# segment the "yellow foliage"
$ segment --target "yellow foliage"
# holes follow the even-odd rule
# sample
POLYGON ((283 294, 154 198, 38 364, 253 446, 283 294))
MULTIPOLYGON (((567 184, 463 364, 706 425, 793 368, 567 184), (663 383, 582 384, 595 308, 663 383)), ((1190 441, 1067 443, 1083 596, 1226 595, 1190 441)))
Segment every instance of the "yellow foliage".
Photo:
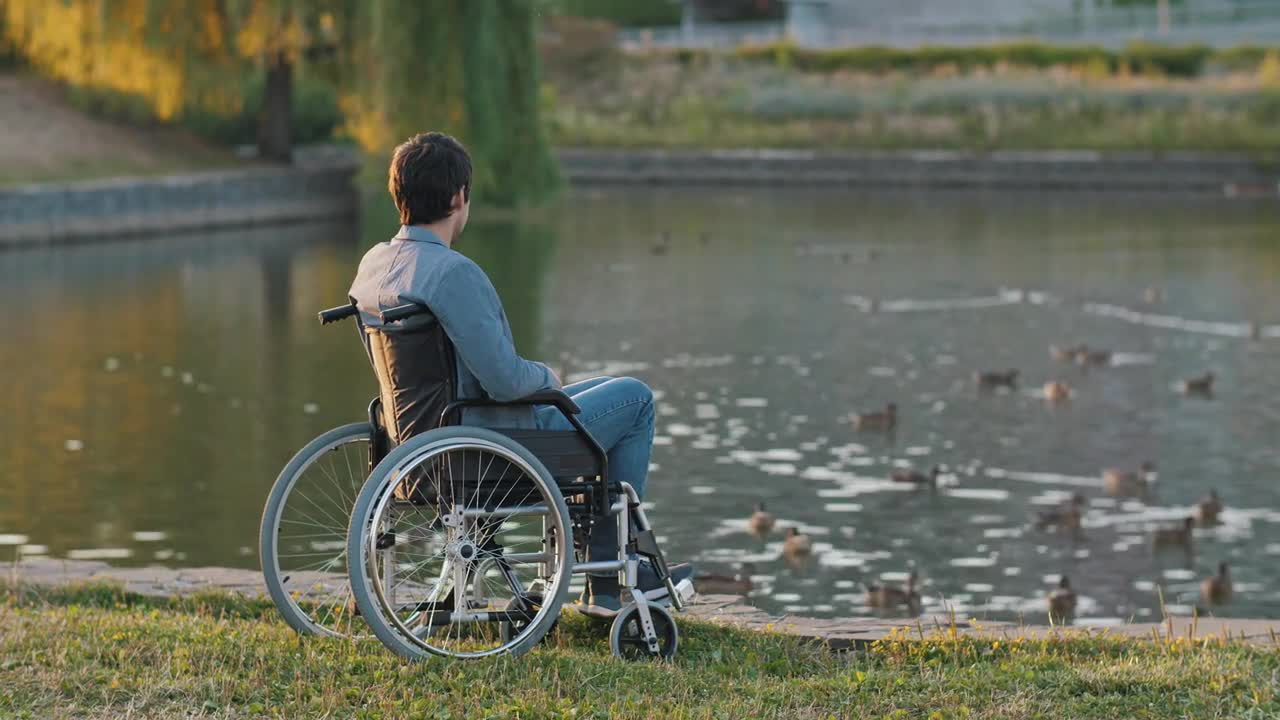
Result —
MULTIPOLYGON (((175 64, 141 45, 108 36, 103 27, 107 20, 100 2, 61 3, 42 0, 8 0, 5 4, 5 25, 11 34, 11 40, 32 65, 45 74, 74 86, 106 89, 143 97, 159 118, 172 118, 183 107, 184 89, 183 73, 175 64)), ((136 24, 145 12, 145 1, 132 0, 138 11, 124 15, 136 24)))
POLYGON ((1280 53, 1275 50, 1270 50, 1266 54, 1257 71, 1259 83, 1264 87, 1271 88, 1280 88, 1280 53))
POLYGON ((1111 70, 1106 60, 1101 57, 1094 56, 1090 58, 1083 66, 1082 73, 1085 78, 1092 80, 1104 80, 1111 76, 1111 70))
POLYGON ((273 12, 263 3, 255 3, 247 19, 242 22, 236 41, 238 51, 245 57, 254 57, 282 51, 289 52, 292 61, 297 61, 298 50, 303 44, 305 40, 303 28, 296 15, 281 16, 273 12))
POLYGON ((150 9, 148 0, 6 0, 0 4, 1 25, 9 43, 41 73, 74 87, 119 93, 140 98, 160 120, 172 119, 190 105, 208 109, 235 112, 240 104, 239 78, 227 45, 227 29, 217 0, 193 0, 189 3, 163 7, 158 16, 150 9), (148 33, 160 33, 173 42, 162 44, 148 42, 148 33), (148 17, 156 24, 148 28, 148 17))

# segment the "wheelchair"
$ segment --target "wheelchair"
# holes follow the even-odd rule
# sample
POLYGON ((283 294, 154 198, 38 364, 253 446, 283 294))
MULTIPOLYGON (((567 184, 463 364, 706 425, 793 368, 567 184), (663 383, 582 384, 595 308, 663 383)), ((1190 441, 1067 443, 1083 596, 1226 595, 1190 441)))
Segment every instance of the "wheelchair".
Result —
POLYGON ((259 553, 268 592, 285 621, 299 633, 347 637, 375 636, 390 650, 410 660, 434 656, 469 659, 504 654, 519 656, 536 646, 558 621, 573 573, 617 574, 624 604, 609 628, 611 652, 624 659, 671 658, 678 650, 679 634, 672 610, 681 610, 694 593, 691 582, 673 583, 662 551, 632 486, 609 481, 607 454, 578 419, 579 409, 566 393, 550 389, 512 402, 456 398, 453 345, 427 307, 412 303, 382 311, 380 327, 365 326, 353 302, 318 313, 323 325, 354 318, 381 389, 368 407, 368 421, 337 427, 310 442, 285 466, 268 496, 261 523, 259 553), (495 429, 455 424, 467 408, 551 405, 565 416, 573 430, 495 429), (585 560, 588 538, 602 523, 614 523, 619 541, 616 558, 585 560), (637 587, 638 557, 647 558, 666 587, 646 594, 637 587))

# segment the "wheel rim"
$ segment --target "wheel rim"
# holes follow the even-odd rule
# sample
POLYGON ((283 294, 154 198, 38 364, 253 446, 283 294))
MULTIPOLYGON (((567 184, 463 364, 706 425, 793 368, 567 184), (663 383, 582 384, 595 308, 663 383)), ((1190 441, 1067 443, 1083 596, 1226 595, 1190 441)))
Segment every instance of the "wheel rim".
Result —
POLYGON ((272 559, 282 594, 293 609, 320 634, 342 637, 367 635, 367 629, 356 612, 347 572, 346 541, 349 519, 358 493, 367 476, 369 444, 367 433, 338 439, 314 453, 293 476, 273 520, 275 549, 272 559))
MULTIPOLYGON (((638 607, 632 606, 617 620, 619 627, 614 633, 614 651, 619 657, 629 660, 649 659, 655 657, 650 651, 644 632, 638 607)), ((675 622, 661 607, 650 605, 649 609, 659 647, 656 657, 669 658, 674 655, 678 638, 675 622)))
POLYGON ((544 603, 529 603, 534 609, 514 622, 505 614, 534 588, 545 597, 558 598, 563 564, 570 558, 555 485, 508 448, 484 439, 444 440, 430 445, 393 469, 370 516, 364 545, 368 574, 380 614, 408 642, 433 654, 455 657, 481 657, 506 651, 546 625, 544 617, 560 609, 544 603))

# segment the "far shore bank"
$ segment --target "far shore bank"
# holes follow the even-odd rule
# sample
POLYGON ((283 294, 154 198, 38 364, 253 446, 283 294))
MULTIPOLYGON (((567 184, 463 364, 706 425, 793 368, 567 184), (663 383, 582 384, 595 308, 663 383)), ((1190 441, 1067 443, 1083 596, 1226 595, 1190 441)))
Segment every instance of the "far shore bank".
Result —
MULTIPOLYGON (((596 149, 565 148, 558 151, 562 177, 570 187, 585 189, 604 185, 817 187, 922 190, 963 189, 1027 192, 1137 193, 1273 199, 1280 196, 1280 162, 1256 160, 1240 153, 1106 153, 1091 151, 999 151, 987 153, 933 150, 889 151, 596 149)), ((345 152, 314 154, 294 167, 266 167, 20 186, 0 189, 0 248, 43 243, 107 239, 113 237, 346 216, 357 212, 357 194, 354 184, 358 161, 345 152)))
POLYGON ((1229 197, 1280 197, 1280 162, 1256 160, 1244 154, 1179 152, 1173 153, 1070 151, 1005 151, 983 152, 923 149, 895 151, 835 151, 775 149, 740 150, 656 150, 580 148, 559 150, 562 172, 572 185, 633 184, 816 186, 930 189, 946 188, 1039 191, 1182 193, 1229 197))

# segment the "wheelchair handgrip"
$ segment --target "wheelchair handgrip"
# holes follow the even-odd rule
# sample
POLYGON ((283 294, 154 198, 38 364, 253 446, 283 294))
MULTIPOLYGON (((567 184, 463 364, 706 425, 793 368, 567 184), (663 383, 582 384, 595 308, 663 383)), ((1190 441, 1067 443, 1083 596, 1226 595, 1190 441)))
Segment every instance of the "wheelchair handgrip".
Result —
POLYGON ((399 306, 393 307, 379 313, 383 323, 392 323, 419 314, 428 312, 428 308, 423 305, 416 303, 409 303, 399 306))
POLYGON ((357 314, 357 309, 354 305, 348 304, 348 305, 332 308, 320 311, 318 315, 322 325, 325 325, 342 320, 357 314))

